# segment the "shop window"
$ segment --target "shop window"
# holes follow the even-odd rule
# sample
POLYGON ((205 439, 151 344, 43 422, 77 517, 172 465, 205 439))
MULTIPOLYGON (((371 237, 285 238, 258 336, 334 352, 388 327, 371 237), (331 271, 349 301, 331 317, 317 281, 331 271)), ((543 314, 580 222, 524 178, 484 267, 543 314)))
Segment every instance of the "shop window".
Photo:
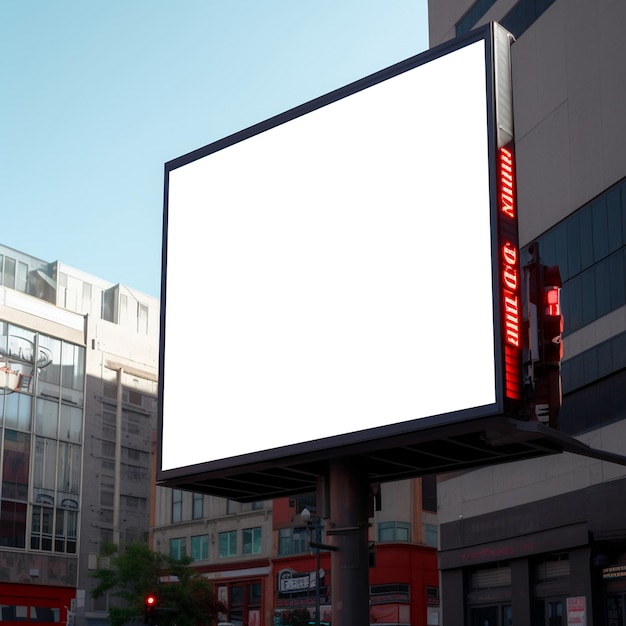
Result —
POLYGON ((255 583, 251 583, 249 586, 249 606, 254 607, 260 607, 262 600, 262 586, 260 582, 255 583))
POLYGON ((606 623, 610 626, 623 626, 626 615, 624 608, 625 604, 623 595, 616 594, 607 596, 606 601, 606 623))
POLYGON ((512 607, 509 605, 493 605, 495 606, 474 607, 470 609, 470 626, 512 626, 512 607))
POLYGON ((534 617, 533 624, 536 626, 565 626, 564 613, 564 603, 562 599, 539 599, 535 601, 534 608, 534 617))
POLYGON ((548 557, 538 562, 535 567, 535 581, 538 583, 559 580, 563 580, 568 578, 570 574, 569 553, 559 553, 548 557))
POLYGON ((470 588, 472 591, 497 588, 500 587, 506 587, 511 585, 511 570, 509 565, 504 565, 491 568, 483 568, 472 571, 470 577, 470 588))

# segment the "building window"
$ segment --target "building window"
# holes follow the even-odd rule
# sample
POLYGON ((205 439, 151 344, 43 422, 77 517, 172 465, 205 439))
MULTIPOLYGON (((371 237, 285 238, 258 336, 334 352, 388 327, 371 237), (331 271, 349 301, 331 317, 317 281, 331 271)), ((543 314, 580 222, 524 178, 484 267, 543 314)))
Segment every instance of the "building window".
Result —
POLYGON ((410 539, 410 524, 405 522, 397 522, 382 522, 378 524, 378 541, 383 542, 408 542, 410 539))
POLYGON ((259 554, 262 550, 262 538, 261 527, 255 527, 257 528, 243 529, 243 554, 259 554))
POLYGON ((428 475, 421 478, 422 509, 426 511, 437 512, 437 475, 428 475))
POLYGON ((74 497, 79 495, 81 466, 81 454, 82 450, 81 446, 61 441, 58 443, 59 449, 59 455, 57 475, 57 487, 58 495, 61 499, 66 498, 78 499, 74 497))
POLYGON ((59 434, 59 438, 68 440, 76 443, 80 443, 82 435, 82 429, 83 413, 81 408, 62 403, 60 407, 59 434))
POLYGON ((15 287, 16 260, 10 257, 5 256, 4 263, 4 271, 3 284, 8 287, 14 289, 15 287))
POLYGON ((504 564, 500 564, 496 567, 480 568, 474 570, 470 573, 469 584, 470 591, 484 590, 511 586, 511 569, 509 564, 504 564))
POLYGON ((206 561, 209 557, 209 535, 198 535, 191 538, 191 558, 195 561, 206 561))
POLYGON ((16 280, 16 290, 27 293, 28 289, 28 266, 25 262, 18 261, 17 267, 16 280))
POLYGON ((2 400, 4 395, 5 406, 4 408, 5 422, 5 427, 27 432, 31 432, 32 395, 20 393, 16 392, 0 395, 0 413, 2 409, 2 400))
POLYGON ((203 515, 203 507, 204 499, 202 493, 193 492, 192 509, 192 519, 196 520, 198 519, 202 519, 203 515))
POLYGON ((538 561, 535 566, 535 581, 539 583, 550 581, 568 579, 570 575, 570 562, 568 553, 561 553, 552 555, 538 561))
POLYGON ((45 500, 47 498, 54 498, 55 491, 56 475, 57 440, 41 437, 36 437, 35 441, 34 462, 32 477, 35 501, 45 500))
POLYGON ((137 330, 138 334, 148 335, 148 306, 140 303, 138 303, 138 309, 137 330))
POLYGON ((31 535, 31 549, 35 550, 52 551, 53 521, 53 517, 54 509, 50 506, 32 506, 32 512, 31 535))
POLYGON ((307 551, 307 529, 303 527, 297 528, 289 528, 279 529, 279 555, 284 555, 301 554, 307 551))
POLYGON ((170 555, 173 559, 180 560, 186 557, 186 538, 175 538, 170 540, 170 555))
POLYGON ((182 521, 182 514, 183 494, 182 490, 176 489, 172 489, 172 511, 171 513, 172 523, 177 523, 182 521))
POLYGON ((424 542, 426 546, 434 547, 438 547, 438 526, 435 524, 431 524, 425 523, 423 527, 424 542))
POLYGON ((6 547, 21 548, 25 548, 26 532, 26 503, 11 502, 3 499, 0 505, 0 546, 6 547))
POLYGON ((626 210, 626 181, 621 181, 538 238, 541 262, 546 265, 558 265, 563 283, 562 304, 565 327, 564 334, 569 334, 626 304, 626 223, 624 217, 626 210))
MULTIPOLYGON (((77 530, 77 511, 58 508, 56 509, 55 532, 55 552, 63 552, 72 554, 76 554, 77 530)), ((61 501, 61 506, 72 506, 67 498, 61 501)))
POLYGON ((30 462, 30 435, 12 430, 5 429, 4 434, 4 449, 2 467, 2 498, 7 499, 23 501, 27 501, 28 491, 28 474, 30 462))
POLYGON ((209 540, 208 535, 192 536, 191 539, 191 557, 194 561, 201 560, 208 560, 209 540))
POLYGON ((219 557, 222 558, 236 556, 237 552, 237 531, 230 531, 228 532, 223 532, 219 533, 219 557))

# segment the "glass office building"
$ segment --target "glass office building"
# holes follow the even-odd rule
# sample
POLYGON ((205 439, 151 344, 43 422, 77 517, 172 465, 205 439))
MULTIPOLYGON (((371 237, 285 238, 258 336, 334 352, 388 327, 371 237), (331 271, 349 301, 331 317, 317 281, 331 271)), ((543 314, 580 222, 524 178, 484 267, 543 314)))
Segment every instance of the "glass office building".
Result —
MULTIPOLYGON (((538 241, 543 264, 558 264, 563 282, 561 297, 564 318, 563 402, 556 428, 599 450, 626 456, 626 150, 626 84, 622 77, 626 48, 620 25, 626 20, 626 5, 621 2, 573 2, 569 0, 430 0, 429 5, 430 45, 435 45, 493 19, 513 33, 512 67, 520 240, 522 247, 538 241)), ((566 453, 442 478, 439 485, 440 561, 444 626, 463 624, 484 626, 589 624, 626 625, 626 521, 623 504, 626 493, 626 468, 619 464, 566 453)))

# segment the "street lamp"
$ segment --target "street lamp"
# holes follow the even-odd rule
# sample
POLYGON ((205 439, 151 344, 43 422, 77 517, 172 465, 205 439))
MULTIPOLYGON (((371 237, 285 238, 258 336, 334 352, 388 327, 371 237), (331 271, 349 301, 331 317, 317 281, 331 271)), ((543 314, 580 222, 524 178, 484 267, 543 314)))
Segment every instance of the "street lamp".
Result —
POLYGON ((316 562, 315 585, 315 625, 320 626, 320 588, 321 550, 319 542, 323 520, 317 516, 313 522, 311 513, 309 509, 305 507, 301 512, 301 519, 306 524, 309 536, 309 547, 316 549, 316 562), (313 533, 313 529, 317 530, 317 538, 318 542, 312 541, 313 533))

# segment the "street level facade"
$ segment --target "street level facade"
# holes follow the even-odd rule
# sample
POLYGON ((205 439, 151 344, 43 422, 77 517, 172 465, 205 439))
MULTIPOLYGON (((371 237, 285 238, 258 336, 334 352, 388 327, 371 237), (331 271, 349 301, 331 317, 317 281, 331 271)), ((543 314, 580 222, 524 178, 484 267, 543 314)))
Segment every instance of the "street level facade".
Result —
MULTIPOLYGON (((203 494, 157 486, 152 539, 154 549, 176 557, 191 556, 195 567, 214 583, 216 594, 226 607, 222 620, 240 626, 288 626, 317 618, 323 623, 329 623, 334 600, 331 567, 331 552, 323 547, 329 542, 314 492, 266 501, 242 503, 203 494)), ((372 623, 424 625, 435 622, 440 612, 437 552, 438 537, 435 478, 384 483, 372 501, 369 535, 370 539, 370 619, 372 623)))

